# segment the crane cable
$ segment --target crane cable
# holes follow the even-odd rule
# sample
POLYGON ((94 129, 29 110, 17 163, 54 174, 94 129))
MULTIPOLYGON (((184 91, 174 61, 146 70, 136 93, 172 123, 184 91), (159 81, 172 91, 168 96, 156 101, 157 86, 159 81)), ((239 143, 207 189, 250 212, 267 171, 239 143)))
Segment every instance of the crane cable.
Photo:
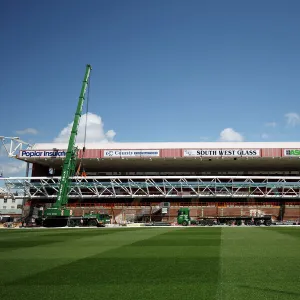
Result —
POLYGON ((83 146, 82 153, 80 161, 76 174, 76 176, 78 176, 80 171, 82 165, 82 171, 81 175, 83 176, 87 176, 86 175, 83 164, 83 159, 85 154, 86 146, 87 127, 88 112, 89 106, 90 88, 90 78, 89 76, 88 83, 87 92, 86 109, 86 114, 84 130, 84 141, 83 146))

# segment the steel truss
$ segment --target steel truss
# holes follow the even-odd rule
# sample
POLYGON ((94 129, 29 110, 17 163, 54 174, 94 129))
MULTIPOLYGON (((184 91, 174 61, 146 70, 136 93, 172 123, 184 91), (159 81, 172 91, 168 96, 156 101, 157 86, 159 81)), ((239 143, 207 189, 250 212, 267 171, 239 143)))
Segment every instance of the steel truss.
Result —
POLYGON ((7 190, 2 187, 0 187, 0 195, 6 195, 8 193, 7 190))
MULTIPOLYGON (((164 198, 168 199, 177 198, 267 198, 274 198, 291 199, 300 198, 300 177, 231 176, 121 176, 117 177, 113 176, 105 177, 92 176, 88 177, 72 177, 68 197, 69 199, 128 198, 164 198)), ((56 199, 59 186, 60 177, 12 177, 10 178, 3 178, 8 192, 16 195, 15 198, 21 198, 25 197, 31 199, 56 199)))
POLYGON ((5 150, 9 158, 10 157, 16 157, 18 154, 20 150, 28 150, 32 148, 34 146, 29 143, 26 142, 19 139, 19 137, 8 137, 0 136, 0 149, 3 147, 5 150))

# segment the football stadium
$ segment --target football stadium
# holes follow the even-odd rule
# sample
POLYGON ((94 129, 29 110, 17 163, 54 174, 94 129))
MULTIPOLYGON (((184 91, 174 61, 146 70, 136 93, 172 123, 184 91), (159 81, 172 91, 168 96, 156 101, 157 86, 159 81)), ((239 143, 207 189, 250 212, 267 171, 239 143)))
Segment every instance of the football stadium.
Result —
POLYGON ((0 137, 0 300, 99 300, 300 300, 299 268, 300 264, 300 143, 298 130, 300 125, 299 90, 300 66, 299 53, 300 1, 145 1, 61 1, 1 1, 1 54, 2 61, 0 137))
POLYGON ((4 270, 15 272, 0 272, 0 296, 12 299, 31 299, 37 297, 44 299, 93 299, 99 296, 103 299, 181 299, 185 297, 193 299, 300 299, 298 262, 299 230, 298 224, 300 187, 299 164, 300 143, 133 143, 85 144, 86 151, 79 151, 76 167, 77 174, 71 178, 66 209, 72 211, 72 218, 65 228, 45 228, 36 222, 41 208, 46 209, 56 202, 67 145, 60 144, 37 144, 32 147, 18 151, 16 158, 28 163, 28 177, 4 178, 7 191, 17 198, 25 197, 23 215, 27 224, 14 228, 0 229, 0 266, 4 270), (110 217, 104 227, 95 228, 95 224, 75 223, 85 217, 97 213, 110 217))
POLYGON ((288 221, 298 225, 300 214, 299 198, 300 194, 300 143, 296 142, 273 143, 253 142, 161 143, 86 143, 87 125, 87 117, 85 121, 85 129, 84 144, 76 143, 79 126, 85 100, 88 109, 91 65, 87 64, 83 81, 68 143, 64 144, 54 143, 39 143, 31 145, 15 138, 10 138, 11 144, 9 150, 5 145, 5 137, 0 137, 1 141, 9 156, 27 163, 26 178, 3 178, 7 191, 6 196, 23 199, 22 215, 23 223, 49 227, 56 226, 100 226, 132 223, 169 225, 174 224, 186 226, 191 225, 270 225, 275 222, 288 221), (16 147, 12 147, 14 142, 18 143, 16 147))
MULTIPOLYGON (((300 193, 300 143, 296 142, 281 143, 243 142, 209 142, 207 143, 114 143, 78 144, 79 151, 76 167, 76 176, 72 177, 66 205, 71 208, 74 215, 81 216, 83 211, 99 211, 109 215, 111 224, 118 224, 126 222, 141 223, 148 223, 154 220, 161 222, 174 223, 178 221, 178 208, 189 208, 190 219, 225 217, 243 217, 270 215, 273 221, 283 222, 288 220, 298 224, 300 213, 299 197, 300 193)), ((14 197, 25 198, 23 216, 36 218, 37 210, 47 208, 56 201, 63 164, 67 150, 67 144, 40 144, 18 151, 16 158, 28 163, 31 167, 27 178, 5 178, 6 187, 14 197)))
MULTIPOLYGON (((296 299, 300 298, 298 262, 300 203, 300 142, 272 143, 250 142, 178 143, 75 143, 90 69, 88 64, 68 144, 43 143, 31 145, 15 138, 10 138, 11 146, 6 148, 9 157, 25 162, 27 166, 25 177, 4 177, 3 197, 22 201, 22 214, 11 216, 0 231, 0 270, 0 297, 14 299, 30 299, 34 298, 51 299, 167 299, 296 299)), ((2 144, 7 146, 7 138, 0 137, 2 144)))

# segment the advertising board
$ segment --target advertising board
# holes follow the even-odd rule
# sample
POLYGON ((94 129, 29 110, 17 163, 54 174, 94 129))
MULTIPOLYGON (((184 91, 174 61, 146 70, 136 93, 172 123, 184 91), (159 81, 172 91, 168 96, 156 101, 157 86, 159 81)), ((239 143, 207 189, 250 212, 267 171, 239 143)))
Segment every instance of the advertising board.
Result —
POLYGON ((284 149, 283 154, 283 156, 288 157, 300 157, 300 149, 284 149))
POLYGON ((160 150, 104 150, 104 157, 159 157, 160 155, 160 150))
POLYGON ((20 150, 19 155, 20 158, 58 158, 65 157, 66 155, 66 151, 62 150, 20 150))
POLYGON ((185 149, 183 152, 183 156, 186 157, 259 157, 260 155, 260 149, 185 149))

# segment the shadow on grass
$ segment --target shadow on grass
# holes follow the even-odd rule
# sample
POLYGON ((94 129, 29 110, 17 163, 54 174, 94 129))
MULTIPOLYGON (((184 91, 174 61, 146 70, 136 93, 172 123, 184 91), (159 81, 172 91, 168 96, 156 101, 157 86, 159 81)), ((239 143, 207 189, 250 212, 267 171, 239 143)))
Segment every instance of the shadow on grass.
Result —
POLYGON ((300 238, 300 228, 298 227, 271 227, 267 228, 264 228, 264 230, 266 230, 278 233, 282 235, 290 236, 295 238, 298 239, 300 238))
POLYGON ((101 286, 108 285, 112 285, 149 284, 154 285, 163 284, 193 284, 199 288, 205 283, 215 289, 217 284, 216 280, 219 270, 219 257, 213 258, 205 258, 201 257, 193 258, 140 258, 101 258, 101 254, 91 258, 81 259, 72 263, 66 264, 32 275, 10 282, 6 282, 6 286, 16 285, 21 286, 45 286, 49 285, 56 286, 64 285, 75 286, 81 286, 87 288, 93 285, 101 286))
POLYGON ((24 248, 31 248, 41 246, 43 246, 59 242, 63 242, 62 241, 54 240, 19 240, 15 241, 4 241, 0 243, 0 252, 2 252, 14 250, 24 248))
POLYGON ((51 285, 55 286, 60 285, 69 285, 78 286, 82 285, 129 284, 132 282, 143 284, 180 283, 194 284, 200 288, 202 283, 207 283, 215 288, 216 284, 216 278, 218 278, 220 259, 220 240, 215 238, 210 240, 204 238, 194 239, 182 232, 181 237, 161 235, 143 240, 145 241, 132 242, 112 250, 116 255, 116 257, 103 257, 104 252, 55 267, 26 277, 6 284, 9 285, 51 285), (199 254, 195 257, 190 257, 187 251, 185 257, 148 257, 146 252, 143 256, 137 257, 123 257, 124 246, 135 251, 130 245, 139 246, 141 250, 146 245, 154 247, 153 251, 160 253, 160 246, 167 245, 180 246, 202 246, 204 245, 216 246, 208 250, 215 255, 208 257, 203 257, 200 247, 194 250, 199 254))
POLYGON ((51 230, 50 228, 49 232, 43 232, 43 236, 93 236, 109 234, 112 234, 121 232, 125 230, 128 232, 131 231, 136 231, 140 229, 138 228, 131 228, 127 229, 119 228, 93 228, 89 229, 69 228, 68 229, 60 230, 51 230))
POLYGON ((260 291, 276 293, 288 295, 295 296, 299 296, 300 294, 300 293, 287 291, 279 290, 268 288, 263 288, 250 286, 244 285, 239 285, 239 287, 253 290, 260 290, 260 291))

